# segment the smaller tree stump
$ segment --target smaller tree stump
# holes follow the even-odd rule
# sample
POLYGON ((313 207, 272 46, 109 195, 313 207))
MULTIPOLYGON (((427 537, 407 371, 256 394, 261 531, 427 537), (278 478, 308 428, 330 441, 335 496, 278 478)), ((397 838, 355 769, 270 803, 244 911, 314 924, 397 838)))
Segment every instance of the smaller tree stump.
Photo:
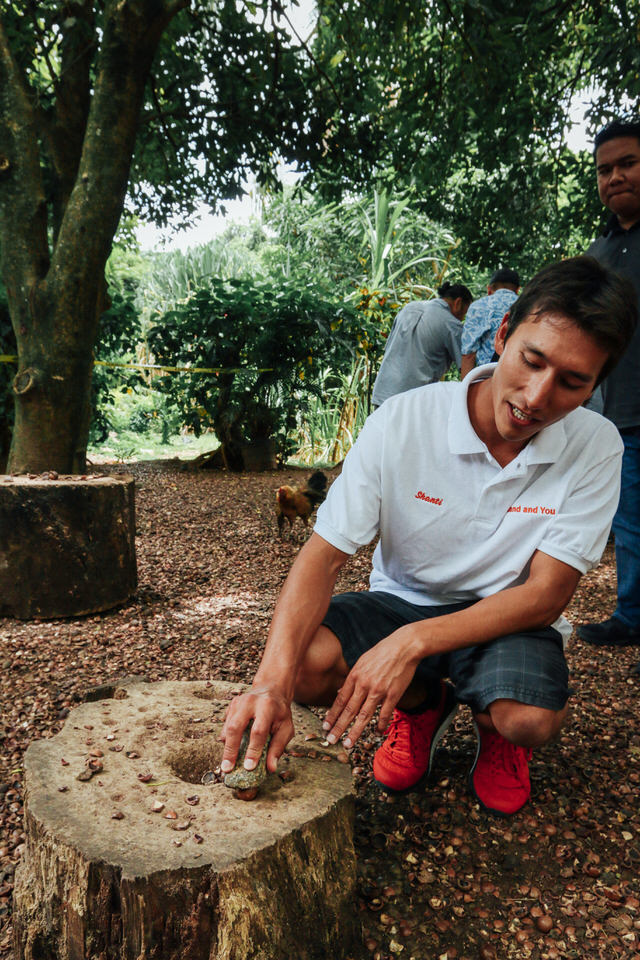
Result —
POLYGON ((0 475, 0 616, 11 616, 22 619, 76 616, 108 609, 124 601, 135 591, 137 584, 135 542, 134 479, 129 476, 58 476, 53 473, 36 477, 0 475))
POLYGON ((307 709, 294 707, 295 736, 276 773, 268 776, 255 800, 236 799, 218 771, 223 747, 218 737, 229 700, 240 688, 222 682, 131 682, 102 688, 111 697, 75 707, 57 737, 32 743, 25 756, 25 851, 17 871, 14 898, 15 960, 293 960, 361 960, 362 942, 355 892, 356 877, 353 831, 354 810, 351 771, 345 751, 324 741, 319 719, 307 709))

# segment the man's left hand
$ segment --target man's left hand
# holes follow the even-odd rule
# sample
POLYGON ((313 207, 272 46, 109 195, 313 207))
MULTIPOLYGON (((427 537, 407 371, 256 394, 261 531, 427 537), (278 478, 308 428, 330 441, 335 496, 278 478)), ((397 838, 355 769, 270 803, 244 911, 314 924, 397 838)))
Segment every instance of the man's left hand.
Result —
POLYGON ((389 724, 394 709, 412 681, 420 656, 416 655, 414 625, 410 624, 395 631, 359 658, 347 676, 333 704, 327 713, 323 724, 328 740, 334 744, 352 723, 349 734, 343 742, 347 748, 352 747, 373 717, 377 707, 381 707, 377 729, 382 733, 389 724))

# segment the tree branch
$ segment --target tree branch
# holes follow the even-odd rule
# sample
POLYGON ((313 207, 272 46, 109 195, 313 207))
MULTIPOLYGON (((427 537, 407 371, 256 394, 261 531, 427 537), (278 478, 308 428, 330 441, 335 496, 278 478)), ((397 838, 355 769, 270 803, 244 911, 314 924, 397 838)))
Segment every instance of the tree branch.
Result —
POLYGON ((77 173, 62 220, 52 262, 72 270, 81 278, 103 270, 123 207, 144 95, 152 64, 161 36, 172 16, 187 6, 188 0, 172 0, 161 5, 155 0, 140 0, 136 3, 124 3, 119 0, 105 0, 100 46, 96 63, 96 74, 77 173))
POLYGON ((342 112, 344 107, 343 103, 337 90, 331 79, 318 62, 307 43, 300 35, 296 29, 288 16, 281 7, 280 3, 276 1, 274 5, 277 12, 285 19, 300 45, 303 50, 304 50, 320 76, 324 78, 330 87, 340 111, 342 112))
POLYGON ((2 17, 0 19, 0 162, 4 171, 0 184, 0 228, 1 258, 9 296, 17 295, 16 286, 22 283, 29 289, 45 275, 48 263, 45 196, 39 157, 37 119, 31 103, 26 81, 12 54, 2 17))

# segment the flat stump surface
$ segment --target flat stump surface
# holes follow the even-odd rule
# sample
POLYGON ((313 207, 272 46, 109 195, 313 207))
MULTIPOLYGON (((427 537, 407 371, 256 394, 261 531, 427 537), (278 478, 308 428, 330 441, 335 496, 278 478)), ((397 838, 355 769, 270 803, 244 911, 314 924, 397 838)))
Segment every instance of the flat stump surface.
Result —
POLYGON ((116 956, 121 957, 286 957, 287 937, 296 942, 296 957, 322 957, 332 942, 332 957, 354 956, 360 933, 347 913, 354 913, 355 865, 352 836, 353 806, 351 770, 343 749, 323 742, 320 721, 308 710, 294 706, 295 737, 275 774, 269 775, 253 802, 237 799, 221 780, 219 769, 223 745, 218 739, 228 702, 242 688, 225 682, 136 682, 107 689, 107 698, 82 704, 71 712, 62 731, 53 739, 34 742, 25 754, 27 846, 16 880, 16 955, 22 957, 116 956), (317 931, 299 929, 310 909, 316 909, 317 931), (160 925, 154 913, 168 910, 160 925), (346 948, 340 952, 341 927, 346 948))

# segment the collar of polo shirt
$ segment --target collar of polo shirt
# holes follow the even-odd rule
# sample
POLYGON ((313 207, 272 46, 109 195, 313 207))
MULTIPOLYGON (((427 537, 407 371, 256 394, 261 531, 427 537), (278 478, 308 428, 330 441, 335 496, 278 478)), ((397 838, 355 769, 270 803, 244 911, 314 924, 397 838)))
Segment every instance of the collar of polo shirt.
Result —
MULTIPOLYGON (((448 425, 448 441, 451 452, 457 454, 469 454, 484 453, 493 460, 484 442, 478 437, 470 421, 467 402, 468 389, 473 382, 490 378, 497 364, 489 363, 472 369, 462 382, 463 389, 457 391, 451 407, 448 425)), ((545 463, 555 463, 567 446, 567 437, 564 423, 560 420, 544 428, 530 440, 513 462, 528 464, 545 463)))

